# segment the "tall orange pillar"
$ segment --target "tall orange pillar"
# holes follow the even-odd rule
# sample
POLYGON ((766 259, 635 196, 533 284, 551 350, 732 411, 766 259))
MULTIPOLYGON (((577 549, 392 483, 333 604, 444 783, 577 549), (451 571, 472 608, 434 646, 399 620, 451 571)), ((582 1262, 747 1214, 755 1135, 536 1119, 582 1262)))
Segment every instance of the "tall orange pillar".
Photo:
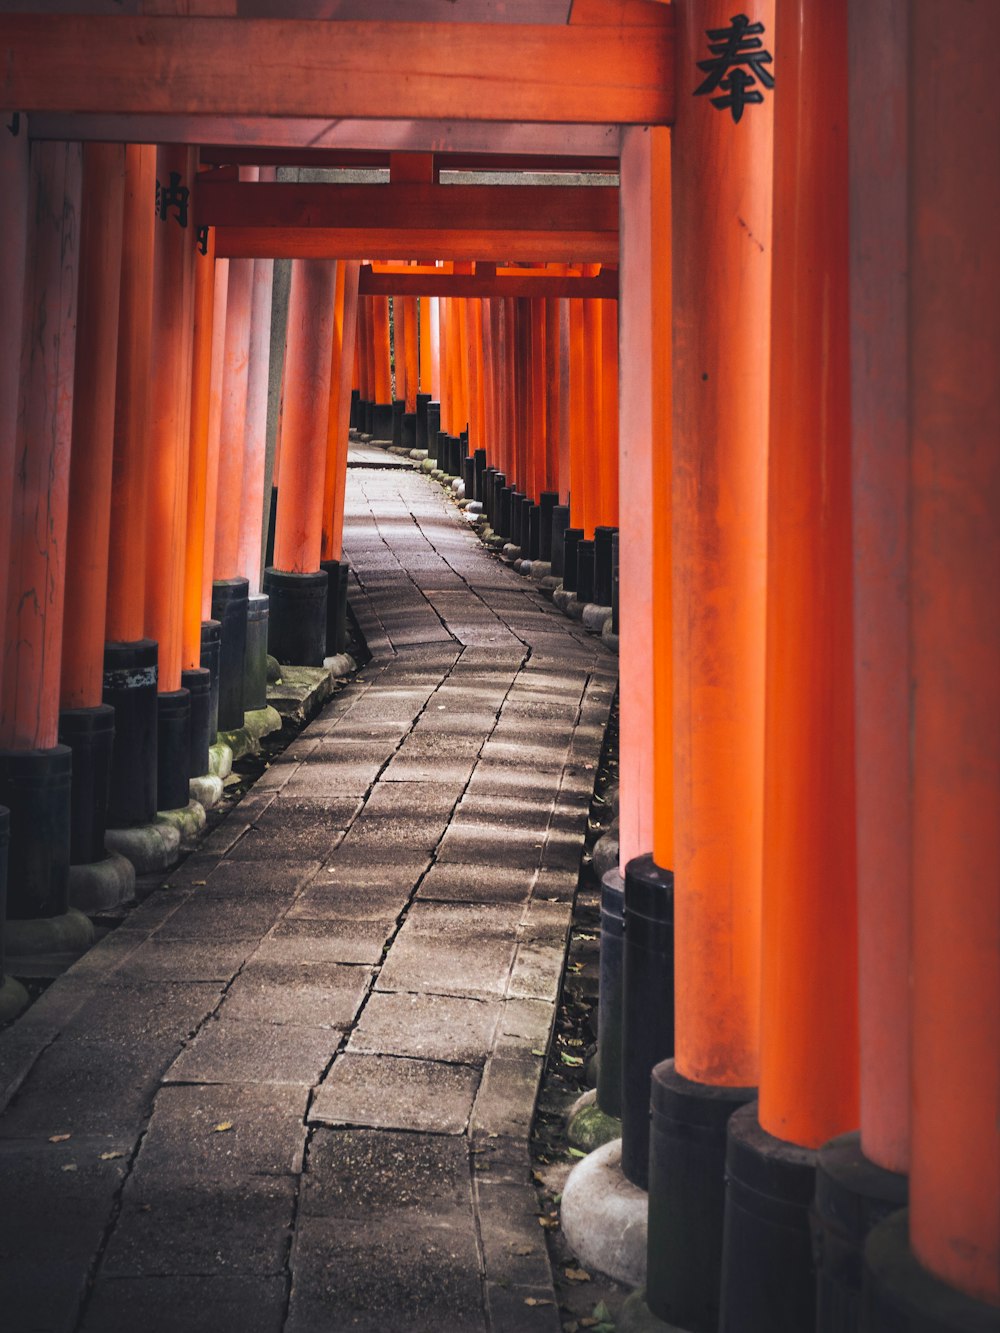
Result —
POLYGON ((1000 267, 992 234, 1000 190, 995 164, 1000 148, 1000 117, 989 56, 1000 37, 1000 10, 978 0, 942 15, 920 0, 909 6, 907 99, 910 173, 907 204, 909 365, 910 675, 908 699, 912 844, 910 1207, 873 1230, 869 1238, 862 1328, 985 1330, 1000 1326, 1000 889, 1000 615, 996 581, 1000 560, 1000 388, 995 371, 1000 355, 1000 267))
POLYGON ((360 265, 357 261, 341 261, 337 266, 332 347, 330 397, 322 522, 321 568, 328 578, 325 649, 328 654, 342 653, 346 647, 346 625, 349 566, 342 558, 342 543, 349 433, 351 368, 354 358, 357 302, 360 265))
POLYGON ((151 356, 156 163, 155 145, 127 145, 120 289, 110 532, 109 541, 105 665, 103 700, 115 708, 116 721, 108 815, 109 826, 120 827, 150 823, 157 811, 157 644, 145 637, 145 579, 148 541, 146 503, 150 448, 148 433, 151 356))
MULTIPOLYGON (((848 267, 847 58, 846 6, 840 0, 780 5, 773 47, 780 72, 780 93, 774 97, 774 202, 769 464, 761 1011, 759 1105, 738 1110, 729 1121, 727 1227, 721 1330, 813 1327, 816 1302, 809 1222, 818 1146, 858 1124, 857 939, 856 906, 848 267), (775 1222, 777 1208, 786 1215, 779 1232, 775 1222)), ((752 70, 760 84, 766 64, 752 70)))
MULTIPOLYGON (((104 843, 115 718, 112 706, 102 703, 113 453, 125 171, 124 145, 87 144, 84 148, 77 342, 73 395, 73 428, 67 542, 66 591, 61 670, 59 736, 73 753, 71 860, 76 867, 88 867, 107 861, 104 843)), ((96 870, 79 869, 71 875, 71 902, 86 910, 102 910, 119 904, 134 888, 134 870, 129 862, 119 859, 96 870)))
MULTIPOLYGON (((241 727, 247 706, 245 696, 245 668, 250 584, 240 567, 240 536, 246 445, 255 259, 229 259, 220 425, 214 528, 212 616, 221 626, 218 721, 223 731, 241 727)), ((258 168, 241 168, 241 179, 255 180, 260 173, 258 168)))
POLYGON ((194 183, 194 151, 183 145, 157 148, 158 209, 154 257, 152 354, 149 415, 150 457, 147 498, 148 545, 145 598, 145 633, 159 645, 157 800, 160 809, 181 809, 189 804, 190 760, 190 692, 182 686, 182 634, 190 411, 190 394, 195 243, 191 193, 194 183))
MULTIPOLYGON (((674 934, 675 1056, 653 1070, 647 1301, 655 1315, 694 1333, 716 1333, 724 1209, 726 1126, 730 1113, 753 1098, 758 1074, 763 799, 773 100, 766 88, 761 102, 743 108, 739 119, 704 95, 681 97, 672 137, 673 445, 673 542, 674 934)), ((731 12, 723 0, 677 0, 678 80, 683 87, 708 55, 705 32, 728 29, 731 12)), ((774 40, 774 0, 758 0, 748 17, 774 40)))
POLYGON ((371 298, 372 328, 374 409, 373 416, 373 437, 382 441, 392 441, 392 389, 390 375, 390 361, 391 353, 388 297, 378 296, 371 298))
POLYGON ((269 650, 279 661, 321 666, 326 654, 326 623, 327 575, 320 567, 322 543, 323 502, 328 440, 337 262, 323 260, 292 261, 286 349, 281 483, 278 494, 273 568, 265 571, 264 591, 270 596, 269 650))
MULTIPOLYGON (((225 344, 229 280, 229 260, 215 258, 212 288, 211 334, 205 450, 203 537, 201 564, 201 666, 210 671, 211 683, 209 718, 209 736, 214 745, 219 726, 221 682, 222 624, 213 615, 214 559, 225 357, 225 344)), ((197 400, 193 396, 191 409, 194 415, 197 400)), ((196 314, 195 334, 199 333, 196 314)))
MULTIPOLYGON (((22 253, 24 314, 19 352, 20 386, 12 474, 3 480, 10 493, 10 542, 6 608, 5 660, 0 707, 0 804, 10 809, 6 946, 11 957, 60 949, 81 952, 94 937, 88 918, 68 912, 71 753, 57 741, 65 577, 77 301, 82 159, 81 145, 38 141, 31 148, 29 170, 26 245, 22 253)), ((18 172, 15 164, 12 185, 17 188, 18 172)))

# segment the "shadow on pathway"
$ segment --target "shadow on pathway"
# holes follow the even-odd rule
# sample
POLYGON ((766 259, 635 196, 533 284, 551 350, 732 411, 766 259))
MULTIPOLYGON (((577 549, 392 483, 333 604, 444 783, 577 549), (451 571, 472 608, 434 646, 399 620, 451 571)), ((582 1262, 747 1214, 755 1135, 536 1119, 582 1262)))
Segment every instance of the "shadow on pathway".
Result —
POLYGON ((169 882, 56 983, 0 1041, 0 1325, 6 1330, 83 1330, 87 1333, 336 1333, 337 1329, 409 1333, 557 1330, 560 1326, 530 1175, 527 1136, 554 1016, 591 789, 614 685, 615 659, 483 550, 434 485, 409 469, 350 469, 344 549, 353 569, 351 603, 373 656, 367 667, 303 732, 169 882))

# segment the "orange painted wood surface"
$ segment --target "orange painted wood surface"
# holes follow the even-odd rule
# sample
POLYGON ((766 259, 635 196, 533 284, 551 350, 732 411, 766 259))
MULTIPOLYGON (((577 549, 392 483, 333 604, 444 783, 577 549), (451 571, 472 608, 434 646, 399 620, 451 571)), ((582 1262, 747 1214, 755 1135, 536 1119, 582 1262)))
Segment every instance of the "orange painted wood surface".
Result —
POLYGON ((239 576, 240 509, 242 495, 253 291, 254 259, 230 260, 229 270, 221 409, 218 484, 216 507, 213 570, 215 579, 231 579, 239 576))
POLYGON ((545 387, 544 429, 545 451, 545 490, 559 492, 559 452, 562 410, 564 406, 561 393, 560 326, 560 302, 551 298, 544 300, 544 365, 545 387))
MULTIPOLYGON (((158 688, 161 693, 181 688, 184 569, 190 421, 190 387, 193 319, 195 236, 192 224, 183 225, 180 211, 166 206, 157 214, 153 274, 153 324, 148 428, 150 453, 146 504, 147 544, 144 633, 158 643, 158 688)), ((177 144, 157 148, 156 173, 163 192, 178 177, 180 189, 194 190, 195 150, 177 144)))
POLYGON ((23 335, 20 353, 20 395, 11 490, 11 533, 5 625, 5 665, 0 703, 0 745, 8 749, 47 749, 57 744, 72 419, 82 164, 81 145, 38 144, 31 151, 28 210, 32 222, 27 235, 23 335))
POLYGON ((620 616, 620 853, 622 869, 630 858, 651 851, 660 867, 673 869, 672 609, 671 604, 671 327, 670 136, 667 130, 629 130, 623 135, 621 173, 623 243, 620 314, 620 616))
POLYGON ((229 282, 229 260, 216 259, 214 277, 209 410, 206 455, 205 525, 202 583, 202 604, 201 619, 211 619, 212 587, 214 576, 214 557, 224 374, 226 322, 229 282))
POLYGON ((618 310, 616 301, 602 300, 597 302, 601 334, 600 403, 599 504, 599 523, 606 526, 617 526, 619 514, 618 363, 618 310))
POLYGON ((406 331, 406 344, 404 361, 405 377, 405 391, 406 411, 411 413, 416 411, 416 396, 419 385, 419 352, 417 298, 412 296, 400 298, 402 309, 403 325, 406 331))
POLYGON ((145 571, 147 533, 146 498, 149 444, 147 434, 152 327, 153 259, 155 218, 154 203, 156 156, 155 146, 130 144, 126 148, 126 173, 116 386, 115 431, 108 579, 106 638, 110 641, 134 642, 144 635, 145 571))
POLYGON ((935 1275, 991 1307, 1000 1307, 1000 967, 1000 599, 996 590, 1000 560, 1000 378, 1000 262, 994 226, 1000 206, 1000 119, 991 54, 1000 42, 1000 8, 980 0, 948 10, 946 24, 935 6, 919 0, 910 7, 910 114, 909 265, 911 485, 913 843, 911 1245, 918 1260, 935 1275))
POLYGON ((507 27, 501 44, 490 25, 229 19, 113 16, 7 15, 0 26, 0 103, 30 111, 215 115, 219 116, 433 118, 449 120, 667 124, 672 120, 674 71, 671 15, 660 28, 528 25, 507 27), (407 69, 406 79, 386 79, 385 70, 407 69))
POLYGON ((73 394, 73 426, 67 546, 66 603, 64 615, 60 701, 63 708, 97 706, 102 698, 114 435, 115 395, 125 176, 125 151, 123 145, 84 145, 77 339, 73 394))
MULTIPOLYGON (((686 98, 672 132, 673 338, 674 646, 675 844, 675 1060, 686 1078, 713 1085, 752 1086, 757 1082, 759 1037, 761 876, 764 778, 765 643, 773 116, 770 94, 737 122, 702 97, 686 98)), ((686 67, 694 69, 704 49, 704 31, 729 25, 728 0, 689 0, 678 8, 678 41, 686 67)), ((774 0, 757 0, 751 18, 773 34, 774 0)))
POLYGON ((248 354, 249 359, 238 548, 238 568, 241 576, 248 579, 250 594, 260 592, 262 567, 262 530, 264 519, 264 498, 268 384, 270 362, 273 259, 254 260, 251 306, 251 327, 248 354))
POLYGON ((318 571, 321 555, 323 497, 327 455, 336 281, 335 261, 304 261, 293 264, 288 307, 281 476, 278 491, 274 561, 275 569, 297 574, 318 571))
MULTIPOLYGON (((0 192, 0 234, 5 238, 0 250, 0 477, 13 478, 20 379, 20 358, 24 308, 24 281, 28 223, 29 175, 29 151, 26 119, 21 119, 22 133, 0 136, 0 173, 5 187, 0 192)), ((0 615, 5 613, 11 530, 12 487, 8 485, 0 490, 0 615)), ((4 672, 4 659, 0 653, 0 689, 4 672)))
POLYGON ((374 380, 373 385, 375 401, 380 404, 389 404, 392 399, 390 372, 390 335, 388 299, 383 297, 374 297, 372 301, 372 339, 374 380))
POLYGON ((212 362, 216 276, 214 233, 209 231, 206 241, 205 254, 196 253, 192 337, 192 364, 185 563, 182 635, 182 670, 198 669, 201 664, 201 628, 205 579, 206 519, 209 478, 209 440, 212 394, 212 362))
MULTIPOLYGON (((200 161, 204 164, 299 166, 316 168, 389 169, 392 153, 385 149, 324 148, 304 145, 300 147, 278 147, 273 143, 252 147, 236 144, 204 144, 200 149, 200 161)), ((433 154, 436 170, 465 171, 551 172, 555 171, 613 173, 619 168, 617 154, 602 156, 514 153, 500 151, 475 153, 450 150, 445 153, 433 154)))
POLYGON ((544 298, 571 297, 616 298, 618 293, 617 269, 604 266, 595 278, 571 274, 557 275, 538 268, 498 268, 497 273, 488 276, 480 271, 482 265, 471 275, 451 273, 445 270, 423 268, 415 272, 384 272, 363 264, 361 271, 361 289, 363 294, 379 294, 397 296, 447 296, 473 298, 508 295, 544 298))
POLYGON ((778 6, 774 47, 781 55, 781 96, 774 101, 774 190, 769 459, 761 1033, 759 1119, 767 1133, 810 1149, 858 1125, 857 966, 854 751, 848 272, 846 10, 838 0, 778 6), (814 97, 817 80, 823 80, 824 97, 814 97))
POLYGON ((330 541, 328 558, 340 560, 343 554, 343 537, 351 397, 350 366, 354 360, 357 326, 358 278, 359 264, 354 261, 343 261, 341 266, 344 276, 343 320, 343 340, 340 351, 340 364, 339 419, 336 429, 337 448, 334 460, 334 490, 332 515, 329 521, 330 541))
POLYGON ((855 609, 855 666, 861 1098, 861 1146, 866 1157, 889 1171, 907 1172, 909 1164, 910 1080, 910 958, 912 850, 910 748, 910 693, 904 684, 910 676, 908 346, 906 253, 908 249, 907 3, 901 0, 851 7, 849 27, 850 144, 852 188, 851 251, 851 338, 855 609))
MULTIPOLYGON (((422 296, 417 301, 419 348, 419 358, 418 388, 421 393, 432 394, 433 368, 433 347, 429 298, 422 296)), ((362 266, 359 265, 359 291, 360 289, 360 275, 362 266)))
POLYGON ((234 257, 393 259, 402 255, 423 256, 443 253, 463 261, 491 260, 535 263, 556 257, 566 262, 618 264, 618 234, 602 230, 474 229, 390 227, 373 225, 354 228, 328 227, 264 227, 220 226, 217 245, 220 256, 234 257))

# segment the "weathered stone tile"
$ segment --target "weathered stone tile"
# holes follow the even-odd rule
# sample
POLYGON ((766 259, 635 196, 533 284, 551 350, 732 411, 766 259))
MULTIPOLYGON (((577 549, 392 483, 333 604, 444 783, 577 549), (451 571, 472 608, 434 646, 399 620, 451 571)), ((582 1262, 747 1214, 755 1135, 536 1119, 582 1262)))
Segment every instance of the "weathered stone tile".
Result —
POLYGON ((388 934, 395 928, 395 920, 342 919, 336 920, 289 919, 281 923, 253 952, 253 961, 260 963, 311 964, 329 964, 334 963, 375 965, 380 961, 388 934))
POLYGON ((345 1222, 388 1221, 401 1214, 422 1213, 432 1217, 451 1212, 465 1212, 471 1208, 472 1188, 468 1143, 463 1137, 369 1129, 330 1129, 319 1124, 312 1129, 300 1200, 300 1215, 345 1222))
POLYGON ((377 989, 387 991, 424 992, 485 998, 504 994, 515 946, 515 936, 519 910, 518 906, 416 902, 390 949, 377 982, 377 989))
POLYGON ((82 1327, 82 1333, 177 1333, 216 1333, 237 1328, 242 1333, 281 1333, 287 1298, 285 1277, 259 1278, 243 1274, 238 1277, 210 1277, 202 1276, 123 1278, 99 1278, 94 1288, 82 1327))
POLYGON ((285 1083, 309 1086, 316 1084, 332 1058, 340 1039, 337 1029, 286 1026, 250 1021, 212 1019, 205 1026, 171 1066, 165 1078, 168 1083, 222 1083, 255 1084, 285 1083))
POLYGON ((465 1130, 479 1081, 479 1072, 466 1066, 377 1055, 345 1054, 338 1057, 318 1090, 309 1114, 310 1123, 365 1126, 460 1135, 465 1130))
POLYGON ((447 861, 435 863, 422 880, 417 894, 418 900, 431 900, 476 903, 525 903, 532 892, 532 872, 483 862, 464 863, 447 861))
POLYGON ((374 992, 371 997, 346 1048, 351 1053, 375 1053, 481 1066, 491 1045, 500 1010, 499 1004, 479 1000, 435 995, 374 992))
POLYGON ((543 1058, 530 1056, 511 1058, 495 1056, 488 1061, 470 1121, 470 1131, 473 1135, 492 1134, 528 1138, 544 1062, 543 1058))
POLYGON ((370 967, 335 963, 281 962, 275 963, 251 959, 228 990, 219 1013, 221 1018, 277 1024, 291 1024, 310 1027, 328 1027, 343 1031, 351 1025, 371 984, 372 973, 370 967))

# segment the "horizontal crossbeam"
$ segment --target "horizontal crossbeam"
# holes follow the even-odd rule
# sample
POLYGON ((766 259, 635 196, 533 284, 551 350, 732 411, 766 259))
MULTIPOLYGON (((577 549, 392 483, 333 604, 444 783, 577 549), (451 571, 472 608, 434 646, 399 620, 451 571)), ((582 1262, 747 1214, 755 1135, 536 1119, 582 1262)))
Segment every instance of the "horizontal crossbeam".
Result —
POLYGON ((428 296, 474 298, 514 297, 588 299, 618 299, 618 275, 616 269, 604 269, 595 277, 576 275, 555 275, 541 271, 511 269, 467 275, 424 269, 408 272, 381 272, 363 264, 360 274, 359 295, 428 296))
POLYGON ((660 26, 509 25, 501 33, 489 24, 259 19, 16 14, 0 17, 0 105, 21 110, 95 114, 476 120, 490 122, 669 124, 673 115, 674 50, 672 5, 664 5, 660 26))

